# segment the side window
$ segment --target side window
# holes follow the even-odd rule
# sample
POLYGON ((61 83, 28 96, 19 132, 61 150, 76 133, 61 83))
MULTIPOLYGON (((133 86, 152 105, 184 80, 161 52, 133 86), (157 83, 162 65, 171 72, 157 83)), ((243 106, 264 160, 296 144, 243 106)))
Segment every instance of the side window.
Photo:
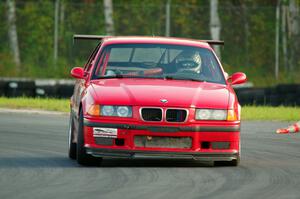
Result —
POLYGON ((95 57, 101 45, 101 43, 99 43, 93 51, 84 67, 84 71, 86 72, 90 71, 91 67, 94 63, 95 59, 95 57))
POLYGON ((103 72, 103 68, 108 58, 109 53, 107 53, 107 50, 105 50, 101 53, 100 58, 99 60, 98 58, 97 65, 97 66, 94 73, 94 76, 97 77, 101 76, 103 72))
POLYGON ((215 58, 212 54, 208 53, 205 53, 203 57, 204 59, 204 66, 203 64, 204 73, 208 79, 215 80, 217 80, 219 82, 223 80, 223 77, 221 75, 221 71, 217 62, 215 58))

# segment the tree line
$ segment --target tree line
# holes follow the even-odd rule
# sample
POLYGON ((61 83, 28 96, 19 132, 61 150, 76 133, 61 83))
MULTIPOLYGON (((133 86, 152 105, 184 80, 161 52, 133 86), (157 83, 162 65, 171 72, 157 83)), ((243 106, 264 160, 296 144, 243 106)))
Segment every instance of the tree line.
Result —
POLYGON ((147 35, 181 37, 200 39, 213 39, 225 41, 225 47, 216 47, 216 52, 221 59, 225 70, 230 73, 240 70, 246 72, 250 80, 259 86, 274 84, 280 82, 300 82, 300 12, 299 8, 300 0, 190 0, 184 1, 176 0, 46 0, 1 0, 0 5, 0 68, 1 76, 17 76, 51 78, 69 77, 69 69, 74 66, 82 66, 92 48, 97 44, 90 42, 84 42, 73 43, 72 34, 147 35))

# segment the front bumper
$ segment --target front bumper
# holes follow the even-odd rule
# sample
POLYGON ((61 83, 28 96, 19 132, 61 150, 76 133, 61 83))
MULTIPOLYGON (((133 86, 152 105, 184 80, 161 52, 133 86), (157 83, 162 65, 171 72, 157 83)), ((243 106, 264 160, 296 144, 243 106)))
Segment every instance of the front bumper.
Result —
POLYGON ((229 161, 238 159, 239 155, 240 137, 240 124, 222 125, 168 125, 145 125, 137 124, 105 123, 88 119, 84 119, 84 134, 85 146, 87 153, 94 156, 103 157, 144 158, 163 158, 194 159, 204 161, 229 161), (96 127, 109 128, 113 128, 117 129, 117 135, 113 138, 101 138, 100 140, 103 144, 97 142, 98 137, 94 137, 93 130, 96 127), (228 143, 228 148, 214 148, 214 143, 228 143), (173 142, 177 138, 184 138, 182 139, 177 139, 185 142, 174 147, 173 142), (143 145, 143 138, 149 139, 153 141, 159 141, 153 145, 150 140, 150 142, 143 145), (164 141, 170 146, 161 145, 160 140, 164 141), (122 139, 122 145, 117 143, 122 139), (163 138, 170 138, 171 141, 169 141, 163 138), (188 142, 189 147, 185 147, 188 142))

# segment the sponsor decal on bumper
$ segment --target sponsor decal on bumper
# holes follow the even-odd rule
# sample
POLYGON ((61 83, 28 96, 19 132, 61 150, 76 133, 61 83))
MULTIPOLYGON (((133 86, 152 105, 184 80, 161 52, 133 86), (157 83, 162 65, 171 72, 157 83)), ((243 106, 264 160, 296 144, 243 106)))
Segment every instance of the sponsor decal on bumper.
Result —
POLYGON ((115 128, 108 128, 98 127, 94 127, 93 130, 93 136, 96 137, 111 138, 117 138, 117 134, 118 130, 115 128))

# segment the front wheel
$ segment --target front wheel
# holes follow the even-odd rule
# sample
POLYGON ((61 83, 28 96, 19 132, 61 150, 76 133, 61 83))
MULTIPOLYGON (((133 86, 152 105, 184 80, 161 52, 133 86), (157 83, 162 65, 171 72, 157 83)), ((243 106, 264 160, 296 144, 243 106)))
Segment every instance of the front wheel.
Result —
POLYGON ((68 132, 68 155, 70 159, 76 159, 76 143, 73 143, 74 129, 74 124, 72 116, 72 113, 70 113, 69 129, 68 132))
POLYGON ((83 113, 81 109, 80 113, 78 130, 77 141, 77 162, 81 165, 88 166, 92 166, 99 165, 101 162, 102 158, 96 158, 86 153, 86 150, 84 146, 84 136, 83 119, 83 113))

